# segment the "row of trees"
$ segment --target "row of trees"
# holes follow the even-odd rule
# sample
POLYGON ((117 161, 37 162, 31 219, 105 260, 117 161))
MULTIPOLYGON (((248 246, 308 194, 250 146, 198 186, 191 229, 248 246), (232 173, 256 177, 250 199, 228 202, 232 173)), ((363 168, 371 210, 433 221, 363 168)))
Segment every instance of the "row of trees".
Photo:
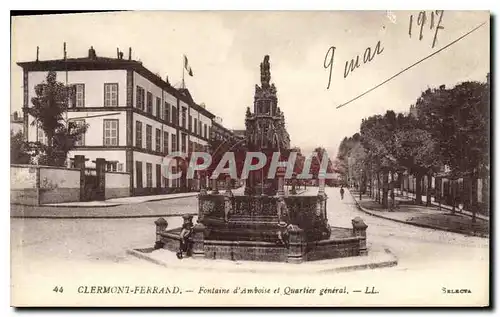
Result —
MULTIPOLYGON (((463 177, 469 179, 470 198, 469 202, 473 204, 477 203, 477 192, 471 189, 477 187, 477 179, 489 176, 489 136, 490 90, 489 74, 487 83, 473 82, 463 82, 450 89, 446 89, 445 86, 424 91, 418 99, 409 114, 397 113, 389 111, 382 115, 375 115, 362 120, 359 133, 343 139, 339 147, 335 168, 345 177, 349 175, 362 184, 361 190, 365 192, 368 181, 371 186, 375 182, 382 185, 382 203, 386 208, 388 204, 388 178, 394 179, 405 172, 416 177, 416 202, 421 203, 421 180, 424 175, 428 175, 428 191, 431 187, 431 178, 446 165, 451 169, 449 177, 454 179, 463 177)), ((396 178, 402 180, 401 176, 396 178)))
POLYGON ((76 125, 72 121, 67 122, 63 116, 67 111, 69 106, 69 102, 72 98, 75 90, 57 81, 55 72, 52 71, 48 73, 45 81, 35 86, 35 95, 31 100, 32 105, 23 110, 34 118, 30 125, 38 127, 44 132, 47 140, 46 145, 39 142, 26 142, 21 134, 11 135, 11 163, 24 164, 34 163, 42 165, 57 166, 65 166, 68 152, 75 146, 75 142, 86 132, 88 125, 76 125))

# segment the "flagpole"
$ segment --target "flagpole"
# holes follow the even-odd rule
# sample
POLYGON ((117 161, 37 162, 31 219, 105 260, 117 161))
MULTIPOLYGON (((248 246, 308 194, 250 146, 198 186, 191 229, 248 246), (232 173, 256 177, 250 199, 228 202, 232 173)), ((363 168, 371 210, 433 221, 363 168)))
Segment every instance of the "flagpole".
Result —
MULTIPOLYGON (((71 102, 70 101, 69 99, 70 97, 68 93, 68 76, 67 59, 66 42, 64 42, 64 49, 63 47, 64 53, 65 71, 66 90, 67 98, 67 103, 71 102)), ((68 115, 68 111, 66 111, 65 118, 66 123, 67 125, 68 115)))
POLYGON ((183 56, 183 63, 182 70, 183 68, 182 77, 182 88, 185 89, 184 73, 185 71, 185 60, 186 58, 184 54, 183 56))

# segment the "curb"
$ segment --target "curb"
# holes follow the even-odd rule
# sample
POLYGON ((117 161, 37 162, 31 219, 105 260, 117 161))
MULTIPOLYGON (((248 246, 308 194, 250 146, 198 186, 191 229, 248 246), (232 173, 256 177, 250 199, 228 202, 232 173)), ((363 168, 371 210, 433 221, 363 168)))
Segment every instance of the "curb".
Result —
MULTIPOLYGON (((300 264, 282 262, 283 266, 273 268, 269 268, 237 267, 242 262, 226 260, 217 260, 223 262, 214 262, 210 259, 200 259, 194 260, 199 263, 192 262, 187 265, 181 260, 174 260, 171 265, 165 261, 159 260, 148 255, 148 253, 142 252, 135 249, 127 249, 126 253, 135 257, 166 268, 193 270, 215 271, 219 272, 222 270, 226 273, 251 273, 286 274, 294 273, 295 274, 308 274, 315 273, 319 274, 330 273, 342 273, 370 269, 387 268, 397 266, 398 262, 397 258, 389 249, 385 248, 383 252, 392 258, 379 262, 352 264, 331 268, 315 268, 315 261, 298 263, 300 264), (234 263, 234 267, 220 267, 216 264, 223 263, 226 265, 230 263, 234 263), (194 264, 203 264, 204 260, 215 265, 211 266, 193 265, 194 264), (306 266, 311 269, 304 273, 306 266)), ((328 261, 340 260, 345 258, 329 259, 328 261)), ((243 261, 246 262, 253 262, 251 261, 243 261)), ((259 263, 266 263, 264 262, 256 262, 259 263)))
POLYGON ((372 216, 396 222, 414 226, 430 229, 445 231, 459 234, 467 236, 473 236, 483 238, 489 238, 489 236, 481 234, 469 234, 452 229, 442 227, 423 224, 412 222, 396 219, 378 214, 369 209, 362 207, 352 193, 349 191, 358 209, 372 216))
POLYGON ((166 214, 141 215, 108 215, 98 216, 100 215, 92 216, 78 216, 80 215, 74 216, 11 216, 10 219, 121 219, 144 218, 150 218, 169 217, 173 217, 185 215, 185 214, 197 216, 199 214, 196 212, 189 213, 175 213, 166 215, 166 214))
POLYGON ((144 203, 149 202, 153 202, 165 200, 171 200, 176 199, 189 198, 194 197, 198 195, 198 193, 194 193, 191 195, 177 197, 173 197, 159 198, 148 200, 138 202, 126 203, 116 203, 92 205, 78 205, 60 204, 54 205, 56 204, 43 204, 38 206, 14 203, 10 203, 13 205, 23 206, 36 207, 40 207, 63 208, 100 208, 113 207, 125 205, 132 205, 144 203))
POLYGON ((171 197, 159 198, 148 200, 138 202, 126 203, 117 203, 106 205, 93 205, 89 206, 71 205, 50 205, 46 204, 44 205, 40 205, 40 207, 45 207, 66 208, 98 208, 113 207, 125 205, 132 205, 144 203, 148 202, 152 202, 177 199, 188 198, 194 197, 198 195, 198 193, 194 193, 191 195, 189 195, 177 197, 171 197))

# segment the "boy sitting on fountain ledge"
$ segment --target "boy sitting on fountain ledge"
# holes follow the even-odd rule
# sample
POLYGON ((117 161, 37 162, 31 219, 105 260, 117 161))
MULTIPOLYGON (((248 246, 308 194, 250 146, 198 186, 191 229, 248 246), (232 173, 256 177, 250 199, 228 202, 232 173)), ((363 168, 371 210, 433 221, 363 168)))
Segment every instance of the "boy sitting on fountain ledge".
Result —
POLYGON ((193 225, 192 221, 193 217, 194 216, 185 214, 182 217, 184 221, 183 222, 182 229, 180 233, 179 248, 179 250, 176 255, 180 259, 184 258, 183 257, 183 253, 186 253, 186 255, 190 255, 191 252, 190 247, 191 247, 190 238, 193 232, 193 225))
POLYGON ((287 248, 288 248, 288 244, 289 236, 288 231, 291 227, 293 225, 289 224, 289 216, 288 209, 285 202, 283 197, 279 197, 277 202, 278 224, 279 229, 277 234, 278 236, 279 243, 283 245, 287 248))

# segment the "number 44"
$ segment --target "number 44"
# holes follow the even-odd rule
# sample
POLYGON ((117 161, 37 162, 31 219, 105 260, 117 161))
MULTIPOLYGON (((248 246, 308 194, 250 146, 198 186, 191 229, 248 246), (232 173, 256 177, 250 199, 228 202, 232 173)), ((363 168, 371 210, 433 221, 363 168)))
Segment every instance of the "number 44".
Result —
POLYGON ((57 292, 62 293, 63 293, 63 287, 61 286, 59 287, 57 286, 52 290, 57 293, 57 292))

